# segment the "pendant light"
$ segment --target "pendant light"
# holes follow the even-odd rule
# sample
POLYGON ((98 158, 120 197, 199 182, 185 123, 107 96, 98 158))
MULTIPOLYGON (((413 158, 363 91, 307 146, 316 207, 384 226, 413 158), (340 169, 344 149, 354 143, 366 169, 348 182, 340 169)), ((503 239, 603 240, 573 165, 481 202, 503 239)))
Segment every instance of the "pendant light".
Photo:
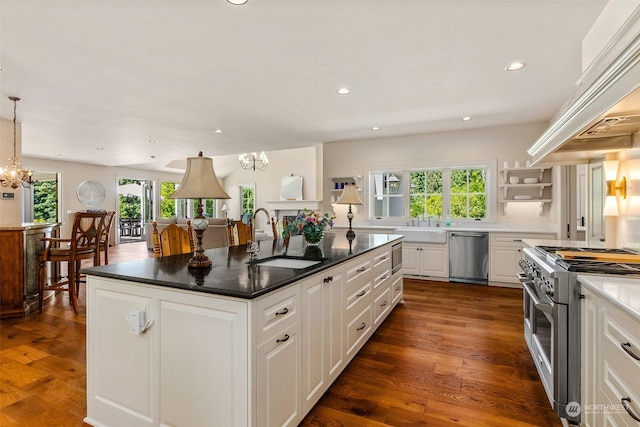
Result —
POLYGON ((20 185, 28 189, 33 183, 31 170, 25 170, 21 168, 21 164, 18 160, 17 155, 16 119, 16 109, 17 103, 21 99, 17 97, 11 96, 8 98, 14 103, 13 126, 13 156, 9 159, 12 164, 4 167, 0 170, 0 185, 4 187, 10 187, 16 190, 20 185))

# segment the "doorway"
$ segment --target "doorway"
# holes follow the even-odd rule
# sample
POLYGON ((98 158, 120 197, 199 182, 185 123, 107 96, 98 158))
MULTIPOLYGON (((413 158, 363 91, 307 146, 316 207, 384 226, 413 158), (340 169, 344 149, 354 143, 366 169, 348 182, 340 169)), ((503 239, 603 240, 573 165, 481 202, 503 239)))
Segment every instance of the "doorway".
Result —
POLYGON ((150 223, 153 217, 153 181, 127 178, 119 178, 118 183, 118 237, 119 243, 137 242, 145 239, 145 224, 150 223))
POLYGON ((53 223, 60 222, 60 174, 55 172, 37 171, 33 171, 33 179, 35 181, 31 187, 23 189, 22 197, 23 205, 23 215, 22 222, 29 223, 53 223))

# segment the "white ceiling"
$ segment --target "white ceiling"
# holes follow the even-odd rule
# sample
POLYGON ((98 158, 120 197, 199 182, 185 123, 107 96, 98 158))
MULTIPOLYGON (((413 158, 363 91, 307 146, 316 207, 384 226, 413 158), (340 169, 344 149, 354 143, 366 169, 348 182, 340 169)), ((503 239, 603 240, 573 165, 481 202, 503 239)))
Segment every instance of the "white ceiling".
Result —
POLYGON ((23 156, 62 159, 93 164, 163 170, 168 162, 196 155, 221 156, 243 152, 304 147, 331 141, 432 132, 549 120, 572 94, 581 72, 581 42, 607 1, 601 0, 466 0, 250 0, 245 6, 234 6, 223 0, 66 0, 0 0, 0 51, 1 117, 12 121, 13 105, 7 96, 19 96, 18 120, 23 125, 23 156), (517 60, 528 65, 519 72, 505 72, 504 67, 517 60), (342 97, 335 91, 346 85, 352 92, 342 97), (473 121, 461 121, 467 114, 473 121))

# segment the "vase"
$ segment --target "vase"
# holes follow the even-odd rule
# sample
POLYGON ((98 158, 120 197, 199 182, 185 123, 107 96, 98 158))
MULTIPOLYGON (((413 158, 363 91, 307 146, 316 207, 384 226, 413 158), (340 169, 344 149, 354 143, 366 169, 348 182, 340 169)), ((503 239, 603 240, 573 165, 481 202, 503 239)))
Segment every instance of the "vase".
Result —
POLYGON ((303 230, 303 237, 305 241, 306 242, 311 245, 316 245, 320 242, 324 235, 324 231, 308 230, 303 230))

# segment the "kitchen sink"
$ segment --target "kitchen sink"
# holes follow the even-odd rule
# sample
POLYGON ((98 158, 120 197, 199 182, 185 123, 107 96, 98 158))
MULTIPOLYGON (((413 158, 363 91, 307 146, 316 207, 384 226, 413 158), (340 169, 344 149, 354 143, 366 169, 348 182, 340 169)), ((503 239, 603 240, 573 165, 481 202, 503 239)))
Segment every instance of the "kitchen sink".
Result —
POLYGON ((394 234, 399 234, 404 235, 404 241, 407 242, 432 243, 447 243, 447 230, 442 228, 433 228, 405 227, 394 229, 394 234))
POLYGON ((280 256, 268 258, 262 260, 258 260, 248 263, 252 265, 257 265, 273 267, 277 267, 293 269, 304 269, 318 264, 322 262, 322 259, 310 259, 290 257, 280 256))

